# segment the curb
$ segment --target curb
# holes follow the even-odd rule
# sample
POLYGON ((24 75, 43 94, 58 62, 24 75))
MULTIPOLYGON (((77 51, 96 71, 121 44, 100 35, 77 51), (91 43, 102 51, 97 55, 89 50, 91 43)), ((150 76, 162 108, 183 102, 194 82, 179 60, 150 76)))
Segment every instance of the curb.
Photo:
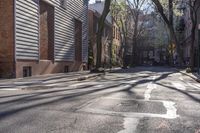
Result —
MULTIPOLYGON (((12 85, 8 88, 9 87, 5 88, 0 88, 0 91, 3 90, 1 91, 6 90, 14 90, 12 91, 17 90, 41 90, 50 89, 54 87, 52 86, 46 86, 42 84, 42 81, 39 82, 31 85, 24 84, 20 86, 16 85, 12 84, 14 85, 12 85), (41 89, 38 89, 39 88, 41 89)), ((97 77, 105 75, 105 73, 97 73, 99 74, 91 73, 93 74, 89 73, 87 75, 76 77, 71 79, 67 79, 66 82, 69 81, 67 82, 72 81, 83 81, 88 79, 97 77)))
MULTIPOLYGON (((65 81, 82 81, 92 78, 98 77, 106 74, 102 73, 99 73, 101 74, 90 74, 92 75, 89 74, 85 76, 82 76, 68 80, 65 81)), ((54 86, 46 86, 36 85, 32 85, 34 86, 20 88, 17 90, 42 90, 54 88, 54 86), (37 87, 41 87, 40 88, 42 87, 42 89, 37 89, 37 87)))
POLYGON ((187 72, 183 72, 176 68, 175 69, 175 70, 182 74, 187 76, 200 83, 200 78, 198 78, 198 77, 194 72, 193 74, 197 77, 191 76, 192 75, 185 73, 187 72))
POLYGON ((102 73, 98 74, 89 75, 85 76, 76 78, 78 79, 72 80, 70 81, 81 81, 92 78, 97 77, 104 75, 105 75, 105 73, 102 73))

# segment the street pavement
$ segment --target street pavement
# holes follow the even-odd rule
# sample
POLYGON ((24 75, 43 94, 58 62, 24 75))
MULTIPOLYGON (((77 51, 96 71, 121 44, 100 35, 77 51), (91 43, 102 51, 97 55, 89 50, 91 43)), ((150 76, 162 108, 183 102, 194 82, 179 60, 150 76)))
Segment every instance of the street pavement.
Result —
POLYGON ((68 77, 56 78, 51 77, 51 79, 47 79, 44 84, 36 82, 34 85, 30 86, 26 85, 23 89, 13 89, 18 87, 17 83, 12 89, 0 89, 0 133, 200 133, 200 83, 198 83, 191 78, 176 71, 175 69, 167 67, 135 67, 137 68, 122 70, 116 70, 107 74, 81 81, 76 81, 68 80, 68 77))

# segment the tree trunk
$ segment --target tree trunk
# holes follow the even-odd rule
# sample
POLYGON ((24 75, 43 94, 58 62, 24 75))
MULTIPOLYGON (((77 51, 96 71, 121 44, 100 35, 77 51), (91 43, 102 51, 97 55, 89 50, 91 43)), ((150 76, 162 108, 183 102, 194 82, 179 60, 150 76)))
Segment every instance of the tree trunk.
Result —
POLYGON ((190 1, 190 15, 192 22, 191 36, 191 40, 190 55, 190 65, 191 71, 194 71, 195 55, 195 47, 194 49, 195 41, 196 37, 195 34, 197 23, 197 12, 199 8, 200 5, 195 3, 198 1, 195 1, 194 5, 193 5, 191 0, 190 1))
MULTIPOLYGON (((126 24, 122 18, 120 18, 120 22, 121 26, 120 33, 121 44, 120 53, 122 54, 123 52, 122 58, 123 68, 127 68, 128 65, 127 64, 126 60, 127 46, 127 29, 125 28, 126 26, 126 24), (123 38, 122 36, 123 33, 123 38)), ((116 20, 113 18, 114 22, 117 24, 118 24, 116 20)), ((116 25, 119 27, 120 27, 120 25, 116 25)))
POLYGON ((160 0, 152 0, 156 6, 160 14, 167 25, 170 32, 170 38, 171 42, 175 44, 177 49, 176 50, 178 54, 179 58, 178 57, 180 65, 183 65, 183 55, 181 47, 179 41, 178 43, 178 39, 177 39, 173 25, 173 0, 168 0, 169 4, 169 20, 164 13, 163 7, 159 1, 160 0))
POLYGON ((195 37, 196 23, 193 23, 193 25, 191 31, 191 41, 190 54, 190 67, 193 72, 194 70, 194 62, 195 58, 194 60, 195 56, 194 44, 195 42, 195 37))
POLYGON ((136 61, 137 56, 136 51, 137 53, 137 40, 138 26, 139 13, 137 10, 136 12, 135 25, 133 37, 132 51, 131 58, 131 64, 129 64, 133 67, 136 62, 135 59, 136 61))
POLYGON ((102 14, 99 20, 98 25, 97 40, 96 38, 97 48, 97 53, 96 68, 95 67, 96 71, 98 69, 101 67, 102 49, 102 36, 104 27, 104 23, 107 16, 110 11, 110 8, 111 0, 106 0, 104 5, 104 9, 102 14))
MULTIPOLYGON (((128 64, 127 63, 126 57, 127 49, 127 31, 125 30, 125 26, 123 21, 121 18, 120 20, 122 27, 122 31, 124 38, 123 37, 124 41, 123 48, 124 49, 123 56, 123 68, 127 68, 128 64)), ((122 41, 122 36, 121 39, 122 41)))

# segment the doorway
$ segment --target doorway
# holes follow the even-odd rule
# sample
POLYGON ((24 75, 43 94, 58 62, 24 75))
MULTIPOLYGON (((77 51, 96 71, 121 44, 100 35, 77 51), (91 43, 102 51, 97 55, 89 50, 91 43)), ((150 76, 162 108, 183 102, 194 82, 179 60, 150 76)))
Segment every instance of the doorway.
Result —
POLYGON ((75 19, 75 60, 79 62, 82 62, 82 22, 79 20, 75 19))
POLYGON ((41 0, 40 1, 40 33, 40 59, 43 60, 53 60, 54 58, 54 7, 47 3, 41 0))

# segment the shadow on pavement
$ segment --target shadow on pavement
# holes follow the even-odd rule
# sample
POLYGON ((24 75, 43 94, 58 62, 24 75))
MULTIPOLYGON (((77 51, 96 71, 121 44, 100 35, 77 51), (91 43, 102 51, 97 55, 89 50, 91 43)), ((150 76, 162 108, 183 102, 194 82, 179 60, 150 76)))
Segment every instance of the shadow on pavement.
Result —
POLYGON ((177 91, 187 96, 192 100, 197 102, 200 103, 200 99, 196 97, 195 97, 187 92, 186 91, 177 89, 177 88, 166 85, 165 85, 158 83, 157 84, 159 85, 167 88, 173 90, 177 91))
MULTIPOLYGON (((15 114, 24 111, 42 106, 49 105, 49 104, 58 103, 58 102, 69 102, 70 100, 74 100, 83 96, 86 96, 90 94, 93 94, 98 92, 103 92, 103 94, 100 95, 109 95, 114 93, 123 92, 127 93, 128 95, 131 95, 134 94, 134 95, 137 95, 131 89, 134 87, 140 84, 145 84, 153 81, 158 81, 167 78, 167 76, 174 72, 173 71, 169 72, 169 70, 168 71, 169 73, 161 75, 161 76, 154 80, 153 79, 145 79, 145 78, 142 78, 142 79, 136 82, 133 83, 120 83, 120 81, 113 85, 112 83, 111 85, 100 88, 91 88, 94 87, 95 85, 89 85, 89 86, 73 88, 72 89, 70 88, 68 89, 62 89, 63 87, 60 88, 60 90, 49 90, 45 92, 34 92, 35 93, 19 94, 19 95, 2 96, 0 99, 3 99, 3 98, 13 98, 11 100, 0 102, 0 105, 3 105, 8 104, 6 105, 9 108, 6 110, 6 108, 4 108, 4 111, 2 111, 0 112, 0 120, 4 119, 5 118, 14 115, 15 114), (127 87, 126 88, 118 89, 117 90, 115 89, 116 87, 121 87, 126 85, 130 85, 127 87), (79 92, 68 93, 68 91, 71 91, 71 90, 79 90, 79 92), (112 90, 110 92, 103 92, 104 90, 112 90), (11 106, 16 105, 16 107, 12 108, 11 106), (31 102, 38 102, 38 103, 31 103, 31 102), (40 100, 45 100, 45 101, 40 101, 40 100), (60 94, 56 94, 56 93, 60 93, 60 94), (86 89, 89 89, 89 90, 86 90, 86 89), (65 93, 65 94, 62 94, 62 93, 65 93), (49 97, 48 95, 50 95, 49 97), (19 98, 19 96, 21 97, 19 98)), ((183 92, 174 88, 170 88, 181 92, 188 95, 189 96, 197 101, 200 102, 200 100, 199 99, 193 98, 194 97, 186 93, 186 92, 183 92)), ((131 78, 129 79, 124 78, 119 80, 134 80, 131 78)), ((78 83, 82 83, 82 82, 78 82, 78 83)), ((168 87, 168 86, 165 86, 165 87, 168 87)), ((62 104, 62 103, 59 103, 59 104, 62 104)), ((159 69, 158 71, 160 71, 159 69)), ((148 78, 148 76, 146 78, 148 78)), ((85 81, 83 81, 84 83, 85 81)), ((98 94, 96 94, 98 96, 98 94)), ((112 80, 109 80, 112 81, 112 80)), ((59 86, 58 89, 59 89, 59 86)), ((140 71, 141 72, 141 70, 140 71)))

